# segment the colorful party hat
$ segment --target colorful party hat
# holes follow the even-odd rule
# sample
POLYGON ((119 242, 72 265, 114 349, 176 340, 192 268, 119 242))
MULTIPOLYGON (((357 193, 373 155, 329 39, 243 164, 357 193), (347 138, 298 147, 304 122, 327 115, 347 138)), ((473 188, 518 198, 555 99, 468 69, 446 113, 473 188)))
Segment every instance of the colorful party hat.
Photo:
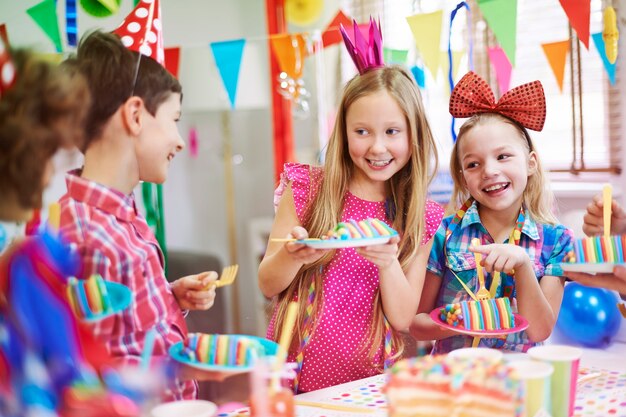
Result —
POLYGON ((345 45, 360 74, 364 74, 367 70, 384 66, 382 42, 382 36, 379 22, 377 23, 370 16, 369 35, 369 41, 365 40, 358 27, 357 21, 353 20, 354 38, 354 43, 350 38, 342 23, 340 25, 340 31, 344 40, 345 45))
POLYGON ((13 85, 15 81, 16 75, 15 67, 10 54, 9 49, 8 42, 6 42, 4 37, 0 36, 0 97, 13 85))
POLYGON ((161 11, 159 0, 141 0, 133 10, 113 33, 119 35, 124 45, 131 50, 138 52, 153 59, 162 65, 164 62, 164 53, 162 31, 161 11))

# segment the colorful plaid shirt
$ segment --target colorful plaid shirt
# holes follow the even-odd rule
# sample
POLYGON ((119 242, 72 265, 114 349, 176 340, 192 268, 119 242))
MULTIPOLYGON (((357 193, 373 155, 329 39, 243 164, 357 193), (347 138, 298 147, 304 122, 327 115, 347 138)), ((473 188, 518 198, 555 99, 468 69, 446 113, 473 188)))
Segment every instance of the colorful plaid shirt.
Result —
MULTIPOLYGON (((111 355, 120 359, 121 364, 138 364, 143 350, 146 333, 154 327, 157 332, 153 353, 155 357, 167 357, 170 346, 185 339, 187 335, 187 327, 181 310, 164 275, 163 256, 153 232, 137 209, 133 195, 126 195, 97 183, 80 177, 76 170, 66 175, 67 193, 60 199, 61 213, 61 234, 78 251, 83 264, 80 278, 87 278, 94 273, 98 273, 106 280, 121 283, 130 288, 134 298, 131 305, 123 312, 97 322, 93 327, 94 334, 106 343, 111 355)), ((194 399, 197 395, 197 384, 193 381, 176 381, 171 383, 164 396, 164 400, 194 399)))
MULTIPOLYGON (((495 242, 481 223, 476 202, 474 202, 448 240, 444 240, 446 232, 454 216, 444 218, 435 236, 427 268, 442 280, 436 303, 437 306, 468 300, 470 297, 451 271, 455 272, 472 291, 476 292, 479 287, 473 253, 468 250, 473 238, 479 238, 482 244, 491 244, 495 242)), ((521 235, 519 245, 526 250, 533 265, 538 282, 545 276, 564 276, 560 264, 566 253, 572 248, 573 232, 562 225, 548 225, 535 222, 527 213, 521 235)), ((480 346, 523 352, 535 345, 528 339, 526 331, 509 335, 506 339, 484 338, 480 340, 480 346)), ((463 347, 469 347, 472 343, 472 337, 460 335, 440 340, 435 343, 433 353, 445 353, 463 347)), ((501 283, 496 292, 496 297, 506 296, 510 298, 513 311, 517 312, 515 284, 513 277, 501 273, 501 283)), ((492 275, 485 271, 486 288, 490 288, 492 275)))

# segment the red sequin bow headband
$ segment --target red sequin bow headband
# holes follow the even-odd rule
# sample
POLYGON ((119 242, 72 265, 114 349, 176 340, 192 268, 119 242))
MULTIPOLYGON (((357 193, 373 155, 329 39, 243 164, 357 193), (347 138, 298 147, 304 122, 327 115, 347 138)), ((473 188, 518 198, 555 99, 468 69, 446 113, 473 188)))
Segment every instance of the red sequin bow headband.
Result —
POLYGON ((364 74, 367 70, 384 66, 382 40, 382 36, 380 27, 380 23, 376 24, 372 17, 370 17, 369 32, 369 41, 366 41, 361 33, 357 23, 353 19, 354 39, 353 43, 342 24, 340 24, 340 30, 346 47, 360 74, 364 74))
POLYGON ((507 92, 496 102, 492 91, 487 82, 471 70, 456 84, 450 97, 449 112, 453 117, 466 118, 481 113, 497 113, 516 121, 525 128, 537 131, 542 131, 546 116, 546 105, 544 92, 540 80, 521 85, 507 92))

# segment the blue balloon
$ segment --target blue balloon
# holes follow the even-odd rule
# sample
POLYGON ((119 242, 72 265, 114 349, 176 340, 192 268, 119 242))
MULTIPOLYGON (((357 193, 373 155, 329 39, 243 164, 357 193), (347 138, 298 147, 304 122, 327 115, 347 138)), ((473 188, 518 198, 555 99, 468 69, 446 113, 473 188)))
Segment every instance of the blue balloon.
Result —
POLYGON ((568 338, 585 346, 592 347, 602 347, 608 345, 619 329, 621 322, 621 316, 617 308, 618 298, 615 293, 604 289, 588 287, 573 282, 566 285, 559 316, 556 325, 557 329, 568 338))

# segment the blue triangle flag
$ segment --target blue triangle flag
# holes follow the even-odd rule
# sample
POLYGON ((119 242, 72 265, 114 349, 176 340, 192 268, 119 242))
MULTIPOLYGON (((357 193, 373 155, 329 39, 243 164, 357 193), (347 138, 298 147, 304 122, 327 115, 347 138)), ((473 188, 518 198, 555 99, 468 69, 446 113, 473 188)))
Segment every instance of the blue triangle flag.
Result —
POLYGON ((602 59, 603 63, 608 75, 611 85, 615 85, 616 78, 615 77, 615 73, 616 63, 611 64, 608 59, 606 54, 604 41, 601 34, 603 33, 600 32, 592 34, 593 41, 602 59))
POLYGON ((424 69, 417 66, 414 66, 410 69, 415 79, 418 86, 423 89, 425 88, 425 76, 424 69))
POLYGON ((210 44, 215 61, 223 82, 228 94, 231 105, 231 109, 235 107, 235 103, 239 73, 245 39, 240 39, 231 41, 215 42, 210 44))

